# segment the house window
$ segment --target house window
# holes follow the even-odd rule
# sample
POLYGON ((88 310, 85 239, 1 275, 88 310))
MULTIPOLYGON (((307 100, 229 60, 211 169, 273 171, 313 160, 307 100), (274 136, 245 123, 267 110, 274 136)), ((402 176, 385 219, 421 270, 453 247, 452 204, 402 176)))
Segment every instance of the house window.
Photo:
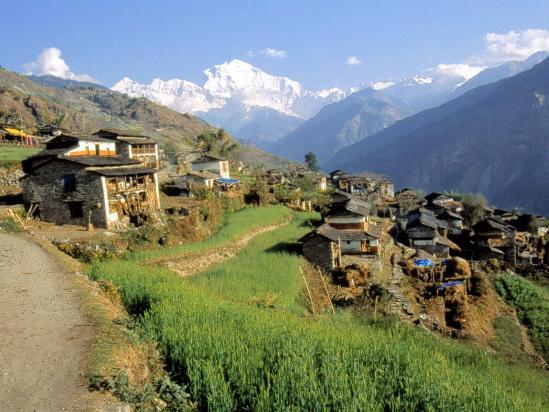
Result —
POLYGON ((99 144, 95 144, 95 154, 96 156, 100 156, 100 146, 99 144))
POLYGON ((72 202, 68 202, 68 205, 70 214, 70 218, 82 218, 84 217, 83 208, 83 202, 81 201, 70 201, 72 202))
POLYGON ((63 178, 63 189, 64 193, 68 193, 76 191, 76 178, 75 174, 70 174, 68 175, 64 175, 63 178))

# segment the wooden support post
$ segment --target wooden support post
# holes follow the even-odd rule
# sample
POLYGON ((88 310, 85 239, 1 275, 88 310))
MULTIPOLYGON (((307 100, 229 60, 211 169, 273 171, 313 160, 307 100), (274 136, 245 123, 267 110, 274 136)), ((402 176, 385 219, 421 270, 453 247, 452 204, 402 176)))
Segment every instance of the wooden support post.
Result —
POLYGON ((332 300, 329 294, 326 282, 324 278, 320 269, 320 268, 317 267, 318 272, 323 284, 326 295, 330 303, 331 309, 334 316, 335 314, 335 308, 334 308, 332 300))
POLYGON ((20 217, 16 214, 9 208, 8 207, 8 212, 13 219, 17 220, 23 229, 24 230, 26 231, 27 229, 20 217))
POLYGON ((316 310, 315 312, 314 304, 310 290, 308 284, 301 266, 299 268, 305 284, 308 294, 310 301, 312 313, 314 315, 316 315, 316 310))

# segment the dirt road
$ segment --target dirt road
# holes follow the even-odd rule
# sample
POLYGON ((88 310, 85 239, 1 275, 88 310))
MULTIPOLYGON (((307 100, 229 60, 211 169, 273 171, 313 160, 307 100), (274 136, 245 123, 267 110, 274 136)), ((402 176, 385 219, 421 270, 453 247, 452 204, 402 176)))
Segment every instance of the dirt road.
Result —
POLYGON ((0 234, 0 411, 75 411, 86 410, 88 393, 82 371, 93 333, 91 326, 82 313, 78 303, 76 290, 67 276, 75 276, 66 273, 57 261, 32 241, 20 235, 0 234))

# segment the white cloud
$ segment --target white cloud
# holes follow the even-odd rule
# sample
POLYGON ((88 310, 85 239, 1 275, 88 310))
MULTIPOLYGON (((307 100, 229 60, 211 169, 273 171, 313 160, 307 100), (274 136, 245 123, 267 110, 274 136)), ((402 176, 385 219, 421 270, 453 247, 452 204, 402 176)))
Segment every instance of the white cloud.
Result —
POLYGON ((510 31, 503 34, 493 33, 489 33, 484 36, 484 41, 486 45, 486 49, 478 55, 472 56, 469 60, 474 63, 487 64, 495 64, 512 60, 523 60, 535 53, 541 51, 549 51, 549 31, 538 29, 528 29, 519 31, 510 31))
POLYGON ((378 91, 383 90, 389 88, 395 84, 397 83, 394 81, 389 80, 387 81, 382 81, 372 82, 370 83, 370 87, 378 91))
POLYGON ((263 54, 271 58, 278 59, 285 58, 286 56, 286 52, 287 51, 278 49, 270 48, 265 48, 258 53, 263 54))
POLYGON ((68 64, 63 59, 61 56, 61 51, 53 46, 45 49, 38 55, 34 61, 23 65, 24 69, 28 75, 34 74, 35 75, 50 75, 69 80, 83 81, 95 83, 100 83, 98 80, 86 74, 76 74, 72 72, 68 64))
POLYGON ((277 49, 268 47, 258 51, 250 50, 247 53, 247 57, 251 57, 259 55, 265 56, 269 58, 276 59, 280 59, 285 58, 287 54, 285 50, 277 49))
POLYGON ((349 56, 346 61, 347 65, 354 66, 362 64, 361 60, 356 56, 349 56))
POLYGON ((438 74, 452 76, 461 76, 467 80, 475 76, 486 68, 483 66, 477 66, 466 64, 438 64, 433 70, 438 74))

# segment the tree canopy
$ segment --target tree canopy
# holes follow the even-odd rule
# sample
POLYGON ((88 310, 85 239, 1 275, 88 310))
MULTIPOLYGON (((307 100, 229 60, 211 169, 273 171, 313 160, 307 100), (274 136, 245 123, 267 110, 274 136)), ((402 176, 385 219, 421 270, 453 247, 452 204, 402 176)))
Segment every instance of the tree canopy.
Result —
POLYGON ((205 153, 210 153, 224 155, 224 156, 229 154, 233 151, 239 146, 238 142, 230 138, 229 134, 222 128, 221 128, 216 131, 208 131, 199 135, 197 138, 197 144, 200 149, 205 153))
POLYGON ((318 160, 316 156, 313 152, 308 152, 305 156, 305 162, 310 171, 319 171, 318 160))

